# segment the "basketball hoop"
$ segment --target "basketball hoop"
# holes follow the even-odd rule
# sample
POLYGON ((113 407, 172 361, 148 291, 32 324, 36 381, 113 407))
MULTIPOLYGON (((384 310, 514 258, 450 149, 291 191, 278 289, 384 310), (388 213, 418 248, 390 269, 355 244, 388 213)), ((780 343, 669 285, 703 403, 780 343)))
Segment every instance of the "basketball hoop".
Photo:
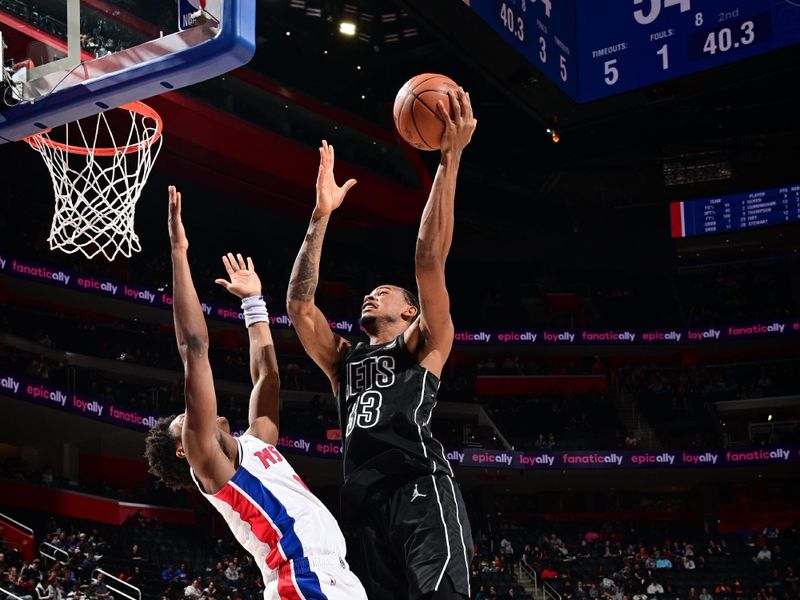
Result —
POLYGON ((92 117, 63 126, 59 134, 63 141, 53 140, 51 129, 28 137, 24 140, 42 156, 50 173, 55 193, 55 212, 48 241, 51 249, 58 249, 70 254, 80 251, 89 259, 101 253, 111 262, 119 252, 127 258, 142 248, 133 228, 136 205, 162 145, 163 121, 156 111, 140 101, 119 106, 118 114, 127 111, 130 125, 124 141, 119 143, 104 111, 92 117))

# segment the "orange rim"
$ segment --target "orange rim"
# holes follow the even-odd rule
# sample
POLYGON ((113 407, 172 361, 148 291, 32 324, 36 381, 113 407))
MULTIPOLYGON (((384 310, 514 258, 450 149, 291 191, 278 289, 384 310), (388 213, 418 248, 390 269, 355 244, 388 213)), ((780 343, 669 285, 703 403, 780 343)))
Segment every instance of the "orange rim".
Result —
POLYGON ((122 105, 117 108, 131 111, 141 116, 151 118, 156 121, 156 132, 149 138, 139 143, 128 146, 90 149, 86 147, 67 144, 49 139, 44 137, 51 129, 23 138, 30 146, 37 150, 43 145, 73 154, 85 155, 110 156, 138 152, 157 142, 163 131, 163 121, 159 114, 152 108, 140 101, 135 101, 122 105))

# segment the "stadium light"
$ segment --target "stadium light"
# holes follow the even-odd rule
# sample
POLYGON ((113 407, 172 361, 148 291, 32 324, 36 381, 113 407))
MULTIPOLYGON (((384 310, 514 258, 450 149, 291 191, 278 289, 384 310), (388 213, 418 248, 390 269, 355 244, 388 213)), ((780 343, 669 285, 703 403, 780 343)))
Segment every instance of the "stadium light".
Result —
POLYGON ((354 36, 356 33, 356 25, 352 22, 344 21, 340 23, 339 28, 340 33, 350 36, 354 36))

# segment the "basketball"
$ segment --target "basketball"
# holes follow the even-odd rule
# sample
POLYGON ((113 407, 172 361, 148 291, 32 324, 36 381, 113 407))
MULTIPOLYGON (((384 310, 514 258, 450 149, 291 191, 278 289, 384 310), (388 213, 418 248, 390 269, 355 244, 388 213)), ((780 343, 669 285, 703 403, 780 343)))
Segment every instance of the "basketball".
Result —
POLYGON ((436 104, 440 100, 444 103, 446 108, 451 110, 447 90, 455 90, 459 87, 452 79, 440 74, 425 73, 413 77, 402 86, 395 99, 393 113, 396 129, 405 141, 416 148, 428 151, 439 149, 445 125, 436 112, 436 104))

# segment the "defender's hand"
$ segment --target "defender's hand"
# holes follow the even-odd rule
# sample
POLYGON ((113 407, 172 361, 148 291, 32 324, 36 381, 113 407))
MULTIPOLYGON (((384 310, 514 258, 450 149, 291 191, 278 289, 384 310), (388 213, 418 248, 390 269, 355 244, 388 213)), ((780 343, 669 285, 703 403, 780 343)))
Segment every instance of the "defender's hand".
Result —
POLYGON ((182 221, 181 214, 181 193, 176 190, 175 186, 169 186, 169 204, 168 227, 171 244, 173 250, 186 250, 188 247, 188 241, 182 221))
POLYGON ((461 153, 470 142, 477 125, 477 121, 474 117, 469 94, 462 89, 448 91, 450 110, 448 111, 442 101, 437 102, 436 110, 438 115, 445 124, 445 130, 441 142, 441 154, 456 153, 461 153), (452 112, 454 117, 449 116, 452 112))
POLYGON ((314 213, 317 217, 328 216, 341 205, 348 191, 358 182, 354 179, 350 179, 342 186, 338 186, 335 181, 334 170, 335 155, 333 146, 329 145, 324 139, 319 149, 320 155, 320 163, 316 185, 316 207, 314 213))
POLYGON ((216 279, 214 282, 224 287, 231 293, 240 298, 244 298, 261 295, 262 287, 261 282, 255 271, 252 258, 248 257, 246 263, 241 254, 237 254, 235 258, 232 253, 228 253, 227 256, 223 256, 222 260, 229 277, 230 281, 223 279, 216 279))

